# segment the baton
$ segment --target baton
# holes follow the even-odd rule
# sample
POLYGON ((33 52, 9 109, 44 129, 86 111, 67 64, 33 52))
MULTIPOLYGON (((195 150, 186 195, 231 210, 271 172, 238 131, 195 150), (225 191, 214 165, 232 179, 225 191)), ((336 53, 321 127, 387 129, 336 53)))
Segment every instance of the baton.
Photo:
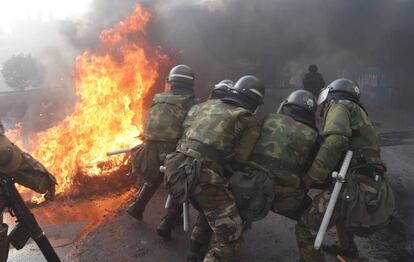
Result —
POLYGON ((347 151, 344 159, 339 173, 335 171, 332 173, 332 177, 337 180, 336 181, 333 191, 332 191, 330 199, 318 232, 317 236, 315 240, 314 245, 315 250, 319 250, 322 243, 328 227, 339 195, 343 184, 345 182, 345 178, 348 171, 349 166, 352 159, 353 151, 347 151))

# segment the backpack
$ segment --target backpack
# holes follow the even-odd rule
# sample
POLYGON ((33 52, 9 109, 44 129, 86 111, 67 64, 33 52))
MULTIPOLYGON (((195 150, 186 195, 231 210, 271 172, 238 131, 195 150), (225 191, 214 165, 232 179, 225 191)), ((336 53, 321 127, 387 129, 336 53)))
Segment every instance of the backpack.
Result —
POLYGON ((263 219, 271 209, 274 197, 274 180, 269 173, 262 171, 256 170, 251 173, 246 173, 238 171, 233 174, 230 179, 230 186, 235 198, 242 218, 249 223, 263 219))

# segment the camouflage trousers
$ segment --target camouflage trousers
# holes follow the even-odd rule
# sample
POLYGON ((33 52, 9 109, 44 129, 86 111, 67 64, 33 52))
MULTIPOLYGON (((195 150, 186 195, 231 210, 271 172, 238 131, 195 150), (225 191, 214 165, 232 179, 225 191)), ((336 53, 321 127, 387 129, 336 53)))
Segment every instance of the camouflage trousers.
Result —
MULTIPOLYGON (((353 238, 354 233, 361 236, 367 236, 389 223, 395 211, 395 203, 393 192, 384 176, 384 174, 376 169, 370 168, 367 169, 361 168, 351 172, 347 177, 347 181, 342 189, 337 201, 330 223, 330 227, 336 226, 337 234, 337 244, 340 249, 346 250, 352 248, 356 248, 353 238)), ((296 235, 301 261, 324 261, 323 253, 319 251, 314 250, 313 245, 317 231, 321 223, 331 195, 331 190, 326 190, 314 198, 311 206, 305 211, 296 227, 296 235)))
POLYGON ((191 201, 194 206, 200 213, 197 222, 194 227, 192 232, 191 239, 201 243, 208 243, 212 232, 212 239, 206 255, 204 259, 205 262, 218 261, 234 261, 235 257, 238 253, 240 246, 240 237, 243 229, 242 220, 239 214, 234 197, 229 188, 229 182, 215 171, 202 166, 198 181, 191 197, 191 201))
MULTIPOLYGON (((297 243, 299 250, 300 262, 318 262, 325 261, 324 255, 321 250, 318 251, 314 249, 314 243, 316 236, 316 234, 319 229, 331 195, 331 190, 325 190, 314 198, 312 205, 305 210, 297 225, 296 226, 295 231, 297 243)), ((339 212, 342 200, 339 198, 337 203, 330 222, 329 228, 336 225, 338 234, 337 233, 338 242, 342 248, 346 249, 353 241, 353 234, 345 230, 342 225, 342 219, 339 212)))
POLYGON ((197 251, 191 250, 190 253, 191 256, 198 257, 200 261, 204 258, 207 252, 207 250, 210 244, 211 239, 213 232, 206 218, 203 213, 204 212, 199 212, 197 219, 194 224, 193 227, 191 235, 191 242, 195 243, 194 244, 192 244, 198 246, 197 251), (198 252, 199 253, 194 253, 194 252, 198 252))

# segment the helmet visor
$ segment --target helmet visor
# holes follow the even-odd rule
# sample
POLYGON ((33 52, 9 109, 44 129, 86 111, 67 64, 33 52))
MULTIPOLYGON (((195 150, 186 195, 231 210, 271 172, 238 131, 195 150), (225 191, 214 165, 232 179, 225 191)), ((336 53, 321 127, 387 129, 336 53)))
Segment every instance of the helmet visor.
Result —
POLYGON ((328 94, 330 89, 329 87, 325 87, 320 93, 318 98, 317 105, 321 105, 324 101, 325 102, 328 96, 328 94))

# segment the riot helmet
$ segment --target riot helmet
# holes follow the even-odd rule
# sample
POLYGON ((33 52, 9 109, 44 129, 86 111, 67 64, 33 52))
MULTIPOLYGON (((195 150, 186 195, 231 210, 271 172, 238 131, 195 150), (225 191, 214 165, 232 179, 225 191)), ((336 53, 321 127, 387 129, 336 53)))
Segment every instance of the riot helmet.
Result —
POLYGON ((346 99, 354 102, 359 103, 361 92, 359 87, 356 83, 351 80, 342 78, 344 79, 338 79, 334 81, 321 91, 318 100, 318 105, 320 105, 326 101, 327 99, 331 100, 332 99, 346 99))
POLYGON ((222 98, 228 93, 229 89, 230 89, 234 87, 234 82, 231 80, 223 80, 216 84, 215 86, 211 93, 210 97, 213 99, 218 99, 222 98))
POLYGON ((304 123, 311 127, 316 129, 315 119, 315 115, 317 110, 317 106, 316 99, 314 95, 308 91, 304 90, 296 90, 289 95, 281 104, 278 109, 278 113, 288 115, 293 118, 297 121, 304 123))
POLYGON ((293 105, 311 114, 315 114, 317 109, 317 105, 315 96, 313 94, 306 90, 297 90, 293 92, 281 103, 280 109, 277 111, 280 111, 284 106, 293 105))
POLYGON ((171 69, 168 76, 167 81, 171 86, 171 90, 178 89, 193 89, 194 83, 194 74, 193 70, 189 66, 182 64, 180 64, 171 69))
POLYGON ((247 75, 242 77, 238 80, 233 88, 229 89, 228 93, 222 100, 226 102, 234 103, 252 112, 254 112, 263 102, 264 97, 265 93, 265 87, 261 81, 255 76, 251 75, 247 75))

